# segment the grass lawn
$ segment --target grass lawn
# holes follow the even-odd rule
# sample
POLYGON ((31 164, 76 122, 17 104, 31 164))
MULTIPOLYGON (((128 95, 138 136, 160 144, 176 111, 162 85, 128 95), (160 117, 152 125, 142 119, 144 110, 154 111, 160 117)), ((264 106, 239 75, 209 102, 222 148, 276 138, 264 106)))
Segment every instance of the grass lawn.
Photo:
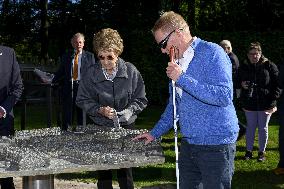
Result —
MULTIPOLYGON (((260 163, 255 159, 248 161, 242 160, 245 150, 245 140, 241 139, 237 144, 237 152, 235 160, 235 173, 233 177, 232 189, 277 189, 284 188, 284 176, 275 176, 271 170, 276 167, 279 159, 279 155, 277 150, 278 146, 278 129, 277 116, 276 114, 272 116, 269 129, 269 139, 267 149, 267 161, 260 163)), ((134 168, 133 172, 135 185, 138 187, 164 185, 173 184, 174 186, 176 180, 175 173, 175 159, 174 146, 173 131, 163 137, 162 145, 166 159, 165 163, 161 165, 134 168)), ((27 129, 46 127, 46 109, 42 106, 28 106, 27 123, 27 129)), ((157 120, 158 120, 163 109, 160 107, 148 107, 139 117, 136 124, 137 128, 151 129, 157 120)), ((58 178, 80 180, 86 182, 96 182, 96 176, 95 172, 85 172, 83 173, 61 174, 55 176, 58 178)), ((20 129, 20 110, 17 106, 15 111, 16 117, 15 125, 16 129, 20 129)), ((255 141, 255 146, 254 157, 257 157, 257 138, 255 141)), ((240 120, 245 121, 242 113, 239 113, 240 120)), ((55 112, 53 117, 55 119, 55 112)))

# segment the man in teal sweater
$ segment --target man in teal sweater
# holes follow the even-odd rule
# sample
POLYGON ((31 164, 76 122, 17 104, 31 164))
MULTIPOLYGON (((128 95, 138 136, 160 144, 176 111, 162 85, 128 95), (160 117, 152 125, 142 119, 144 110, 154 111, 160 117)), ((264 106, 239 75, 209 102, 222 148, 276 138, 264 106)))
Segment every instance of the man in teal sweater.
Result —
MULTIPOLYGON (((163 14, 156 22, 153 28, 153 34, 162 52, 169 54, 171 47, 175 47, 177 60, 169 63, 166 72, 168 77, 175 82, 176 90, 177 117, 179 118, 179 125, 182 136, 180 151, 179 167, 180 175, 180 189, 186 189, 196 188, 201 182, 204 188, 216 189, 227 188, 231 188, 231 182, 234 169, 235 143, 239 132, 237 116, 233 104, 232 66, 229 58, 224 51, 219 45, 191 36, 188 25, 184 19, 178 14, 171 11, 163 14)), ((146 144, 160 137, 173 127, 173 117, 172 86, 170 81, 170 95, 169 102, 161 118, 150 132, 138 136, 134 139, 146 139, 146 144)))

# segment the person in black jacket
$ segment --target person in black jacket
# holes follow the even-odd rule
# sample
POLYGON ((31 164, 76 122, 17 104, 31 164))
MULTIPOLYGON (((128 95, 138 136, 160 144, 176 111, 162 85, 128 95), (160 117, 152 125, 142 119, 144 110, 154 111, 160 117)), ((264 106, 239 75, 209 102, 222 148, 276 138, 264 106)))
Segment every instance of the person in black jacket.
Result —
POLYGON ((246 160, 252 159, 252 153, 254 142, 256 128, 258 128, 258 141, 259 145, 258 156, 258 161, 265 161, 265 149, 267 144, 268 136, 268 125, 271 115, 277 110, 276 103, 277 98, 279 98, 281 91, 279 87, 278 76, 279 71, 276 65, 265 57, 262 53, 261 46, 259 42, 254 42, 250 44, 247 53, 247 59, 244 63, 240 68, 239 73, 239 83, 242 89, 241 98, 242 107, 245 113, 247 123, 246 138, 246 152, 244 158, 246 160))
POLYGON ((279 99, 278 104, 278 110, 279 128, 279 154, 280 158, 277 166, 278 167, 273 170, 276 175, 284 175, 284 95, 283 91, 284 87, 284 61, 280 66, 279 83, 282 90, 282 93, 279 99))
POLYGON ((87 69, 95 63, 95 61, 93 53, 83 50, 85 39, 83 33, 77 33, 72 36, 71 43, 73 50, 66 53, 62 56, 61 61, 60 67, 54 75, 52 82, 53 84, 62 80, 62 95, 63 117, 62 130, 67 130, 68 127, 72 125, 73 120, 75 111, 76 111, 77 125, 83 125, 83 114, 82 109, 75 105, 75 101, 77 94, 79 83, 84 74, 87 69))
MULTIPOLYGON (((0 78, 1 76, 0 83, 0 136, 9 136, 14 134, 14 120, 13 107, 19 99, 21 95, 23 90, 23 86, 22 79, 20 73, 20 69, 16 59, 15 51, 8 47, 0 46, 0 78)), ((0 178, 0 188, 5 189, 14 189, 13 177, 7 178, 0 178)))

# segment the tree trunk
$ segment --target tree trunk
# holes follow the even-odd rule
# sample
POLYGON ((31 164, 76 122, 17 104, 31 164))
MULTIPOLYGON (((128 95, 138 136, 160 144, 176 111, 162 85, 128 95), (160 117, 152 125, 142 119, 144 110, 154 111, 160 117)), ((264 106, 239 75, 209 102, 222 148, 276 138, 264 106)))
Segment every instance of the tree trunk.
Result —
POLYGON ((196 17, 195 13, 196 15, 195 8, 195 0, 189 0, 188 3, 188 23, 190 27, 191 32, 192 31, 195 31, 196 29, 196 17))
POLYGON ((48 63, 48 28, 48 17, 47 13, 48 7, 48 0, 42 0, 40 1, 41 15, 41 52, 40 57, 41 63, 45 64, 46 66, 48 63))
POLYGON ((180 14, 180 10, 179 7, 180 9, 181 0, 173 0, 172 9, 173 11, 180 14))

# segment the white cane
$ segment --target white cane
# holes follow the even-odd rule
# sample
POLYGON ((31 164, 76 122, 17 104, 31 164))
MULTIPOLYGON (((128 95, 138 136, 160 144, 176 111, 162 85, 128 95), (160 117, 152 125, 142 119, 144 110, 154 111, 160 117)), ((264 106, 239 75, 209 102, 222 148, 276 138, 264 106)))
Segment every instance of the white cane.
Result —
MULTIPOLYGON (((176 171, 177 185, 177 189, 179 189, 179 175, 178 158, 178 138, 177 123, 178 119, 177 121, 176 104, 176 94, 175 81, 172 80, 172 93, 173 111, 173 116, 174 130, 175 146, 176 164, 176 171)), ((174 62, 175 50, 174 46, 173 48, 172 46, 170 49, 170 61, 173 62, 174 62)))

